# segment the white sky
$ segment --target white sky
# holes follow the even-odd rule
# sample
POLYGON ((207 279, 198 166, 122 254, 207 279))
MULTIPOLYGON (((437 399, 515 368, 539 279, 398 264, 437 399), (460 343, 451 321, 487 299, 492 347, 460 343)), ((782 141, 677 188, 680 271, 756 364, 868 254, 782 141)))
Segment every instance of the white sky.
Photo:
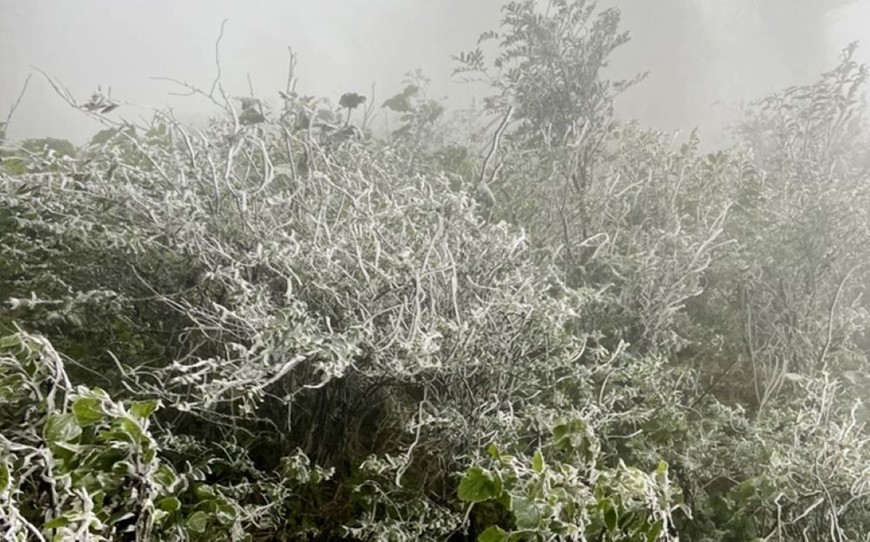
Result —
MULTIPOLYGON (((221 55, 225 83, 231 94, 247 94, 247 72, 260 96, 272 97, 285 86, 288 44, 299 53, 299 90, 336 99, 344 92, 368 93, 374 81, 378 104, 401 88, 403 74, 420 67, 433 81, 432 95, 460 96, 459 103, 471 96, 469 87, 450 82, 451 55, 473 47, 480 32, 497 27, 500 0, 171 0, 0 0, 0 119, 4 116, 33 65, 64 82, 82 102, 98 86, 111 87, 114 98, 150 106, 172 105, 183 117, 195 118, 210 110, 201 98, 174 98, 167 94, 177 89, 168 83, 149 80, 153 76, 173 77, 207 88, 214 77, 214 42, 223 19, 228 19, 221 55)), ((623 114, 668 130, 702 125, 715 130, 738 99, 753 98, 786 85, 805 82, 806 77, 833 66, 838 51, 850 41, 863 38, 862 58, 870 60, 870 0, 860 0, 820 21, 824 41, 811 57, 799 50, 790 59, 772 48, 766 15, 751 7, 766 0, 606 0, 623 6, 624 28, 632 33, 634 40, 614 57, 614 71, 622 73, 651 70, 650 78, 619 102, 623 114), (669 26, 690 20, 694 22, 689 43, 675 41, 669 26)), ((83 142, 100 127, 62 102, 36 74, 8 132, 14 138, 54 136, 83 142)), ((128 107, 116 114, 134 116, 128 107)))

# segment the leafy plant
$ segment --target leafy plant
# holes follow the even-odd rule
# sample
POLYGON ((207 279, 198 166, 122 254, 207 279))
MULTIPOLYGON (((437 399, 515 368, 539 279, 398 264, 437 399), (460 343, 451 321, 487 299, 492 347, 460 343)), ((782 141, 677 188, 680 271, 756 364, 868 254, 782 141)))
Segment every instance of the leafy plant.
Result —
POLYGON ((476 465, 469 468, 459 483, 458 498, 472 504, 494 501, 510 513, 513 525, 479 525, 482 531, 477 539, 482 542, 501 542, 525 540, 676 540, 668 531, 672 525, 671 512, 680 505, 678 496, 668 478, 668 465, 661 461, 653 474, 649 474, 620 462, 610 469, 602 464, 601 445, 582 419, 561 422, 554 427, 551 441, 532 455, 508 455, 491 444, 488 449, 487 468, 476 465))
POLYGON ((240 510, 199 484, 190 492, 191 480, 157 457, 161 449, 149 431, 150 419, 160 403, 155 400, 115 402, 101 389, 72 385, 66 375, 60 355, 41 337, 19 333, 0 338, 0 407, 3 413, 0 442, 0 518, 4 522, 5 536, 16 541, 43 537, 55 540, 83 539, 106 540, 122 538, 147 539, 196 539, 209 528, 215 534, 216 528, 228 534, 240 510))

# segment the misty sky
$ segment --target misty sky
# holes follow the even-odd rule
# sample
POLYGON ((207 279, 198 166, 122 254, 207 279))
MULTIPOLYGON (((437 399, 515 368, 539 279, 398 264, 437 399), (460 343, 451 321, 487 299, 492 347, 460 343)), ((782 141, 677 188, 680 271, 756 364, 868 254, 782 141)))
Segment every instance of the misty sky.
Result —
MULTIPOLYGON (((431 97, 452 96, 453 105, 465 105, 474 90, 450 80, 451 55, 473 47, 480 32, 497 27, 502 0, 265 0, 253 2, 215 0, 0 0, 0 121, 35 65, 64 83, 81 102, 99 85, 111 88, 113 98, 144 106, 120 108, 116 114, 124 118, 148 117, 148 107, 172 106, 182 119, 197 120, 212 111, 202 98, 175 98, 168 93, 181 90, 166 82, 149 79, 156 76, 172 77, 208 89, 215 74, 214 45, 222 19, 228 19, 221 52, 224 81, 231 95, 248 95, 247 73, 258 95, 271 98, 285 86, 288 44, 298 52, 299 91, 336 99, 344 92, 368 93, 375 82, 377 104, 400 89, 403 74, 420 67, 433 81, 431 97)), ((668 131, 702 126, 704 135, 716 140, 723 122, 736 110, 740 100, 756 98, 785 86, 810 82, 820 72, 834 66, 839 51, 851 41, 860 40, 859 58, 870 61, 870 0, 855 0, 835 10, 818 10, 822 0, 606 0, 602 5, 618 4, 623 10, 623 26, 634 39, 613 57, 612 73, 625 75, 649 69, 650 77, 618 102, 619 114, 668 131)), ((62 137, 82 144, 101 126, 61 102, 42 78, 35 75, 8 132, 11 138, 62 137)))

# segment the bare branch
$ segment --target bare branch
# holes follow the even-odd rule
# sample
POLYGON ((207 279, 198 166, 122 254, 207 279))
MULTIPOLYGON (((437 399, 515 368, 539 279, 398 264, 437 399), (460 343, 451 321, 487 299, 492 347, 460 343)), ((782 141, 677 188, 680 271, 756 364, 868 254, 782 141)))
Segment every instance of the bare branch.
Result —
POLYGON ((40 73, 52 87, 55 92, 69 105, 74 108, 85 113, 105 126, 118 128, 117 127, 132 125, 128 122, 123 120, 117 121, 109 119, 105 115, 100 114, 100 110, 87 108, 78 103, 70 90, 38 67, 32 66, 30 67, 40 73))
POLYGON ((290 56, 288 70, 288 75, 286 87, 285 91, 288 95, 295 91, 296 81, 295 75, 295 71, 297 60, 297 54, 293 52, 292 47, 288 46, 288 51, 290 56))
POLYGON ((215 43, 215 61, 217 72, 208 96, 213 96, 216 89, 220 90, 223 95, 223 90, 221 86, 222 70, 220 62, 220 43, 223 37, 227 20, 226 18, 221 22, 219 35, 215 43))
POLYGON ((0 128, 0 142, 5 138, 6 130, 7 130, 16 110, 19 106, 28 87, 29 82, 33 74, 28 74, 28 75, 17 98, 11 107, 5 121, 0 128))

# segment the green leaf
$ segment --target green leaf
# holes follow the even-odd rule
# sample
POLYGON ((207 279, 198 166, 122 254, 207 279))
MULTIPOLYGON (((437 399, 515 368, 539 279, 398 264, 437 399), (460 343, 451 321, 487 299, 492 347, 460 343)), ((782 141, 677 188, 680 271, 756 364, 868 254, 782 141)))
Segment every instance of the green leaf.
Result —
POLYGON ((219 502, 216 507, 215 516, 221 525, 230 525, 237 517, 236 509, 231 505, 225 502, 219 502))
POLYGON ((200 501, 211 500, 216 498, 216 494, 213 488, 206 484, 198 484, 195 489, 194 492, 196 496, 200 501))
POLYGON ((154 475, 154 480, 166 489, 172 491, 178 480, 178 478, 174 471, 169 466, 165 465, 160 465, 154 475))
POLYGON ((206 529, 208 521, 208 517, 206 513, 202 511, 195 512, 188 518, 187 523, 188 528, 195 533, 204 533, 206 529))
POLYGON ((81 433, 81 428, 76 421, 75 415, 71 413, 59 414, 56 413, 49 416, 43 429, 43 438, 47 443, 52 444, 59 442, 63 442, 70 441, 78 437, 81 433))
POLYGON ((656 469, 656 473, 660 475, 664 475, 667 474, 668 470, 668 464, 665 460, 660 460, 658 464, 656 469))
POLYGON ((153 461, 156 456, 157 450, 150 445, 150 443, 146 443, 143 447, 142 454, 142 458, 144 462, 149 463, 153 461))
POLYGON ((2 165, 9 173, 14 174, 22 174, 26 173, 27 169, 25 163, 21 158, 15 157, 10 158, 2 159, 2 165))
POLYGON ((615 533, 618 525, 618 514, 614 506, 608 501, 604 509, 604 521, 605 525, 609 532, 615 533))
POLYGON ((98 399, 90 397, 82 397, 74 401, 71 408, 77 422, 80 427, 85 427, 99 423, 104 419, 105 413, 102 401, 98 399))
POLYGON ((540 451, 541 450, 537 450, 533 456, 532 465, 533 470, 537 473, 541 475, 544 471, 545 467, 544 459, 540 451))
POLYGON ((511 496, 509 493, 503 492, 499 497, 494 500, 506 510, 511 510, 511 496))
POLYGON ((457 493, 460 500, 468 502, 481 502, 498 497, 501 491, 498 483, 485 471, 481 468, 476 466, 470 468, 460 482, 457 493))
POLYGON ((484 530, 478 537, 478 542, 503 542, 508 539, 507 532, 497 526, 491 526, 484 530))
POLYGON ((159 404, 157 400, 150 400, 146 401, 135 401, 130 404, 130 413, 137 418, 144 419, 150 416, 157 408, 159 404))
POLYGON ((173 496, 168 496, 170 497, 165 497, 156 502, 156 507, 161 510, 168 512, 174 512, 180 509, 181 505, 179 499, 173 496))
POLYGON ((10 484, 10 473, 8 465, 4 462, 0 462, 0 493, 4 492, 9 488, 10 484))
POLYGON ((4 352, 8 350, 17 349, 21 347, 22 343, 21 339, 19 335, 13 334, 0 337, 0 352, 4 352))
POLYGON ((647 542, 655 542, 663 530, 663 520, 658 520, 651 526, 647 534, 646 538, 647 542))
POLYGON ((539 511, 534 501, 526 498, 514 497, 512 500, 512 511, 514 515, 516 526, 520 529, 533 529, 538 527, 541 519, 539 511))
POLYGON ((69 517, 66 515, 61 515, 49 521, 44 524, 44 529, 55 529, 66 526, 71 522, 69 517))
POLYGON ((584 441, 587 428, 586 422, 580 419, 569 420, 563 420, 553 427, 553 432, 554 440, 557 446, 561 449, 569 449, 578 447, 584 441))
POLYGON ((132 442, 141 442, 146 440, 146 435, 142 428, 136 419, 126 416, 120 419, 120 425, 119 429, 125 434, 130 436, 132 438, 132 442))

